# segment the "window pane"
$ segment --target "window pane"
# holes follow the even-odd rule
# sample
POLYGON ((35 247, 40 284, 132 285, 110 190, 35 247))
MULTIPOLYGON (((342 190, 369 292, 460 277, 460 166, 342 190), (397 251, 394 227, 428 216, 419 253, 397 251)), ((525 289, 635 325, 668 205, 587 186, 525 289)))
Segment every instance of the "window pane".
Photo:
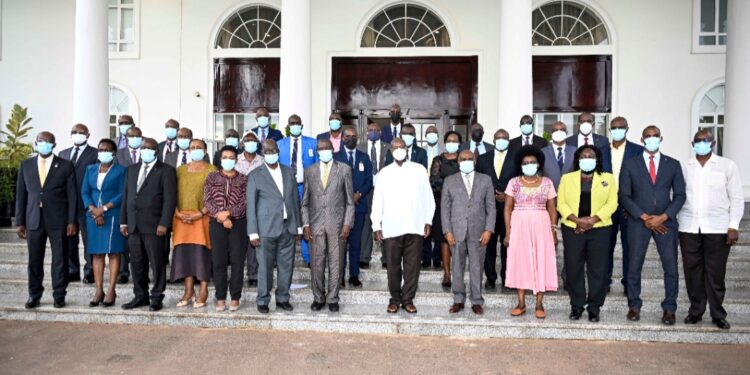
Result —
POLYGON ((717 123, 721 125, 724 125, 724 116, 725 115, 721 114, 717 116, 718 118, 718 119, 717 123))
POLYGON ((117 8, 108 10, 108 41, 112 41, 117 39, 117 12, 118 12, 117 8))
POLYGON ((719 32, 724 33, 728 32, 727 31, 727 0, 720 0, 719 3, 719 32))
POLYGON ((109 0, 108 2, 110 6, 114 5, 114 6, 118 5, 118 0, 109 0))
POLYGON ((121 3, 124 4, 133 4, 133 0, 121 0, 121 3))
POLYGON ((726 36, 719 36, 719 45, 726 45, 726 36))
POLYGON ((716 45, 716 37, 714 36, 701 36, 699 39, 699 44, 702 45, 716 45))
POLYGON ((716 15, 715 0, 701 0, 701 32, 713 32, 716 30, 715 19, 716 15))
POLYGON ((131 41, 135 39, 134 34, 133 9, 121 9, 121 24, 120 37, 121 39, 131 41))
POLYGON ((714 117, 710 115, 706 115, 708 116, 701 116, 699 119, 699 123, 704 124, 714 124, 714 117))
POLYGON ((720 156, 724 155, 723 154, 723 134, 724 128, 722 127, 718 127, 715 132, 715 136, 717 144, 716 145, 716 153, 720 156))
POLYGON ((133 43, 120 43, 119 46, 119 51, 122 52, 127 52, 132 51, 134 50, 133 45, 133 43))
POLYGON ((115 43, 110 43, 109 42, 108 47, 109 52, 116 52, 117 50, 117 44, 115 43))

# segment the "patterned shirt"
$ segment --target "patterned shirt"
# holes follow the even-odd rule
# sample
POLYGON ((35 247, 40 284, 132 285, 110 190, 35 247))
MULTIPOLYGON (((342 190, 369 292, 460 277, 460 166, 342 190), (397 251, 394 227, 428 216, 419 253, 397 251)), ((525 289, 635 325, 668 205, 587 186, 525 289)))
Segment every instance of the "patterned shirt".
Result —
POLYGON ((245 175, 249 175, 250 172, 263 164, 263 157, 256 154, 252 161, 247 160, 245 156, 245 152, 239 154, 237 158, 237 162, 235 166, 235 170, 245 175))
POLYGON ((215 218, 218 213, 229 210, 231 219, 240 219, 246 217, 246 209, 247 201, 246 197, 247 191, 247 176, 241 173, 237 173, 233 176, 229 176, 220 171, 216 171, 209 174, 206 180, 204 191, 205 206, 208 210, 210 216, 215 218))

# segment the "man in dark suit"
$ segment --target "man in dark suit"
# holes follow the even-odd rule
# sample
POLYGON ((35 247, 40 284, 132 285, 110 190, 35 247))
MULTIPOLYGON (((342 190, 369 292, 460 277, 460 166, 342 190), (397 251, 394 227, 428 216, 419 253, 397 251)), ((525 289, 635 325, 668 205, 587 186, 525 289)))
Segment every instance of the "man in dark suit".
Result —
POLYGON ((563 122, 557 121, 552 126, 552 143, 541 149, 545 156, 544 176, 549 178, 553 183, 555 190, 557 190, 562 176, 574 169, 573 161, 576 147, 566 144, 567 131, 567 127, 563 122))
POLYGON ((602 164, 604 172, 612 173, 612 165, 610 153, 609 140, 604 136, 592 133, 595 119, 591 113, 585 112, 579 116, 578 122, 579 128, 578 133, 569 137, 566 141, 567 144, 574 146, 577 148, 587 144, 592 144, 598 148, 602 154, 602 164))
POLYGON ((465 142, 459 147, 459 151, 470 150, 474 155, 476 161, 479 157, 480 156, 492 150, 493 149, 493 145, 483 141, 484 132, 482 124, 476 123, 471 126, 470 133, 470 139, 465 142))
POLYGON ((119 135, 114 141, 116 142, 118 150, 122 149, 127 147, 127 130, 135 125, 133 118, 130 115, 124 114, 118 118, 118 129, 119 135))
MULTIPOLYGON (((402 126, 400 139, 403 139, 407 147, 407 160, 420 164, 427 169, 427 154, 425 150, 415 144, 416 136, 416 132, 413 125, 407 123, 402 126)), ((394 162, 392 154, 389 151, 386 157, 386 166, 394 162)))
POLYGON ((641 272, 650 239, 654 238, 664 272, 665 298, 661 305, 663 312, 662 322, 666 325, 674 325, 679 280, 677 258, 678 225, 676 217, 686 199, 686 187, 680 163, 676 160, 660 153, 659 149, 662 138, 658 127, 651 125, 643 129, 642 140, 645 146, 645 151, 641 157, 634 157, 624 162, 620 173, 619 202, 628 212, 628 240, 630 248, 627 282, 629 311, 626 317, 633 322, 639 320, 642 302, 640 298, 641 286, 641 272))
MULTIPOLYGON (((242 152, 240 142, 240 136, 237 130, 233 129, 227 129, 224 134, 224 145, 228 145, 234 147, 238 150, 238 154, 242 152)), ((219 146, 214 154, 213 160, 213 164, 218 170, 222 170, 221 161, 221 144, 219 146)))
POLYGON ((158 160, 164 162, 167 154, 173 152, 176 148, 176 140, 178 131, 180 127, 179 122, 173 119, 169 119, 165 124, 165 133, 166 139, 158 144, 158 160))
POLYGON ((120 231, 127 239, 132 267, 134 299, 122 305, 123 309, 131 309, 148 305, 151 312, 161 310, 166 284, 166 269, 168 254, 165 237, 171 225, 176 205, 177 193, 177 185, 175 169, 157 160, 158 144, 153 138, 144 138, 139 163, 131 165, 127 169, 125 190, 120 218, 120 231), (150 295, 148 290, 149 276, 149 265, 153 284, 150 295))
MULTIPOLYGON (((97 149, 88 145, 87 141, 90 135, 87 127, 83 124, 75 124, 71 131, 71 139, 73 146, 60 152, 59 156, 64 159, 72 162, 75 166, 76 184, 76 192, 80 193, 86 169, 89 165, 97 163, 98 153, 97 149)), ((86 210, 82 203, 82 199, 78 199, 78 227, 84 246, 84 256, 85 262, 83 279, 85 283, 94 283, 91 262, 91 258, 88 253, 87 232, 85 221, 86 214, 86 210)), ((68 266, 68 282, 81 281, 80 268, 80 262, 78 250, 79 244, 79 235, 68 237, 69 246, 68 255, 69 262, 68 266)))
POLYGON ((329 131, 322 133, 317 135, 316 140, 321 140, 326 139, 330 140, 334 148, 334 154, 340 150, 342 143, 342 118, 339 113, 333 112, 329 117, 329 131))
POLYGON ((127 147, 118 150, 116 155, 117 163, 125 167, 136 164, 140 161, 140 148, 143 141, 142 132, 140 128, 134 126, 127 130, 127 147))
MULTIPOLYGON (((359 145, 357 149, 368 155, 372 166, 373 187, 377 179, 378 172, 387 165, 385 161, 390 149, 390 145, 381 139, 381 127, 376 123, 371 120, 367 127, 367 142, 359 145)), ((371 258, 373 245, 373 237, 372 224, 370 220, 370 215, 372 204, 372 193, 367 196, 367 215, 365 215, 365 220, 361 244, 360 263, 360 269, 368 269, 371 258)), ((385 258, 381 255, 381 263, 385 263, 385 258)))
POLYGON ((52 133, 44 131, 37 135, 35 146, 38 155, 27 159, 21 163, 16 184, 16 217, 17 233, 20 239, 27 239, 29 261, 28 270, 28 284, 29 298, 25 305, 27 309, 38 307, 43 293, 44 263, 46 243, 49 237, 52 253, 52 265, 51 270, 54 304, 54 308, 63 308, 65 303, 68 269, 68 238, 77 234, 78 198, 79 193, 76 189, 75 169, 71 162, 55 156, 52 151, 55 146, 55 138, 52 133))
MULTIPOLYGON (((638 144, 628 141, 626 137, 629 128, 627 121, 624 117, 614 117, 610 123, 610 130, 612 137, 612 142, 610 148, 610 152, 613 174, 616 181, 619 181, 619 177, 622 166, 625 161, 635 157, 640 157, 643 153, 643 147, 638 144)), ((627 296, 627 276, 629 268, 629 244, 627 238, 627 219, 625 209, 621 204, 612 216, 612 227, 609 248, 609 259, 607 279, 611 286, 614 262, 614 250, 616 246, 618 230, 620 232, 622 255, 622 268, 623 270, 621 282, 627 296)))
MULTIPOLYGON (((171 166, 176 169, 185 164, 187 164, 191 161, 190 154, 189 145, 193 138, 193 133, 191 129, 184 127, 178 130, 176 142, 177 147, 172 153, 167 153, 164 159, 164 163, 171 166)), ((204 155, 203 161, 210 163, 209 155, 204 155)))
POLYGON ((548 145, 548 141, 543 138, 534 134, 534 125, 533 118, 529 115, 524 115, 520 120, 519 125, 521 132, 520 136, 510 140, 509 149, 512 159, 515 152, 525 145, 533 145, 541 149, 548 145))
POLYGON ((285 137, 279 130, 271 128, 270 125, 270 120, 271 118, 268 109, 265 107, 261 107, 256 110, 256 120, 259 125, 251 130, 257 135, 259 140, 261 144, 267 139, 273 139, 275 142, 280 140, 285 137))
MULTIPOLYGON (((349 166, 351 170, 351 174, 353 190, 353 201, 355 205, 355 212, 352 230, 348 238, 348 246, 349 286, 354 287, 361 287, 362 285, 359 279, 360 267, 360 259, 362 244, 362 235, 368 211, 368 203, 370 199, 373 186, 372 164, 367 154, 357 150, 358 136, 356 130, 353 126, 346 126, 343 131, 343 147, 334 155, 334 159, 349 166)), ((341 272, 342 284, 345 273, 341 272)), ((342 267, 347 265, 345 258, 342 267)))
POLYGON ((501 266, 500 272, 501 282, 501 290, 505 286, 504 280, 506 268, 507 248, 501 243, 505 236, 505 225, 503 216, 505 201, 505 190, 508 183, 515 173, 515 166, 509 150, 509 133, 503 129, 498 129, 494 135, 494 144, 493 151, 482 154, 477 162, 476 172, 490 176, 494 190, 494 196, 496 204, 496 213, 495 228, 487 245, 484 268, 487 279, 485 288, 489 290, 495 289, 498 276, 496 269, 497 248, 499 239, 501 266))
POLYGON ((402 115, 401 108, 399 104, 393 104, 389 112, 390 124, 382 129, 381 140, 383 142, 390 145, 390 144, 394 138, 399 138, 401 135, 401 119, 402 115))
POLYGON ((267 138, 263 145, 264 165, 255 169, 248 175, 247 208, 248 234, 251 244, 257 249, 256 254, 259 265, 256 303, 258 311, 264 314, 269 312, 270 292, 273 286, 273 270, 275 264, 277 271, 277 286, 275 290, 276 308, 286 311, 292 311, 293 307, 289 302, 290 297, 289 290, 292 280, 294 261, 295 239, 299 240, 302 232, 299 198, 295 177, 291 169, 278 162, 279 149, 275 141, 267 138))

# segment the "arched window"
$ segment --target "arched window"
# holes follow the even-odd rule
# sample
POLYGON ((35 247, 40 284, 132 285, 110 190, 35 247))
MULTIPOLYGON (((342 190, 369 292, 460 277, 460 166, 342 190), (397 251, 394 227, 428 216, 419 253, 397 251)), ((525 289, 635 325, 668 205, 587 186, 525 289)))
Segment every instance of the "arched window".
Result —
POLYGON ((534 10, 532 14, 532 46, 597 46, 610 44, 609 35, 605 24, 595 11, 583 4, 578 2, 561 0, 548 3, 541 6, 534 10))
MULTIPOLYGON (((721 83, 708 90, 702 97, 698 106, 697 117, 698 129, 707 129, 711 131, 716 141, 716 147, 715 152, 719 155, 723 155, 723 133, 725 125, 724 121, 725 95, 725 84, 721 83)), ((692 139, 693 134, 689 135, 692 139)))
POLYGON ((122 89, 111 84, 110 83, 109 90, 109 134, 110 138, 114 139, 118 136, 117 129, 117 120, 120 115, 126 114, 131 115, 138 125, 137 104, 132 96, 122 89))
POLYGON ((221 27, 216 39, 215 48, 219 49, 234 48, 280 48, 281 34, 281 14, 279 10, 270 7, 258 5, 254 5, 240 9, 228 18, 221 27))
POLYGON ((402 3, 385 8, 374 16, 367 25, 362 35, 360 47, 386 48, 401 47, 449 47, 451 42, 449 33, 443 21, 435 13, 424 7, 416 4, 402 3))

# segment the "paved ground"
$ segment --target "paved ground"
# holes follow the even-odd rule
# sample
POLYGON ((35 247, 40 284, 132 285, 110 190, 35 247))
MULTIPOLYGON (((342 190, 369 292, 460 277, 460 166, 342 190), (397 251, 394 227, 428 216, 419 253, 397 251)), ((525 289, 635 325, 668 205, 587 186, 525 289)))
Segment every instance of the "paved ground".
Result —
POLYGON ((620 374, 626 373, 683 374, 693 373, 726 374, 746 374, 750 365, 750 346, 527 340, 471 340, 431 337, 404 337, 296 332, 103 325, 81 325, 65 323, 19 322, 0 321, 0 374, 113 374, 276 373, 290 374, 331 373, 361 374, 380 373, 390 374, 413 373, 421 374, 466 373, 540 374, 549 373, 562 374, 588 372, 620 374))

